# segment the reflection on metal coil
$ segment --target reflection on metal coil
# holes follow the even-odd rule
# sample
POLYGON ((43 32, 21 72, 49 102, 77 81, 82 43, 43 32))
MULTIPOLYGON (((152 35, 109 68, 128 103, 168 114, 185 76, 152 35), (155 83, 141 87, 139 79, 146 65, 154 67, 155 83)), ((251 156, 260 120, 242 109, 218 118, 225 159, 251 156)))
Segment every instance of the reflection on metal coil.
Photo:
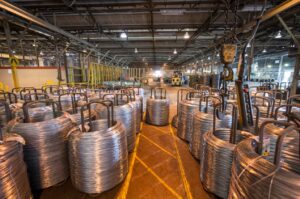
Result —
POLYGON ((5 135, 3 141, 0 141, 0 198, 10 198, 27 199, 31 198, 31 193, 27 173, 27 169, 24 161, 23 160, 23 154, 22 143, 25 143, 22 137, 17 135, 11 134, 7 134, 9 135, 5 135))
POLYGON ((91 194, 97 194, 110 189, 122 181, 126 176, 128 169, 128 156, 126 138, 125 129, 121 122, 116 122, 116 124, 109 128, 107 128, 107 120, 103 119, 100 120, 92 121, 92 132, 82 132, 77 130, 69 135, 69 154, 71 178, 73 185, 80 191, 91 194))
MULTIPOLYGON (((262 126, 259 135, 259 142, 253 139, 247 139, 241 142, 237 145, 234 160, 233 158, 232 175, 230 185, 230 189, 228 198, 255 198, 259 199, 272 198, 300 198, 300 174, 289 170, 282 166, 282 161, 285 161, 281 154, 283 145, 282 144, 285 138, 289 133, 293 133, 293 129, 290 127, 281 131, 278 140, 278 144, 276 147, 276 152, 274 162, 267 161, 262 154, 265 154, 265 149, 266 137, 262 135, 264 130, 262 126)), ((263 123, 264 127, 267 123, 263 123)))
POLYGON ((58 117, 50 120, 33 123, 22 123, 22 121, 14 120, 8 124, 8 132, 16 133, 24 137, 26 144, 24 147, 24 158, 28 168, 28 172, 32 189, 41 189, 53 186, 67 179, 69 175, 68 165, 67 150, 66 136, 69 131, 74 125, 69 114, 65 113, 58 117))
POLYGON ((191 139, 193 128, 193 121, 192 119, 195 113, 198 112, 199 106, 199 99, 197 100, 184 100, 180 102, 179 107, 177 135, 179 137, 189 142, 191 141, 191 139))
POLYGON ((156 99, 148 98, 146 104, 146 122, 150 124, 160 126, 164 126, 168 124, 169 122, 169 100, 167 99, 156 99))

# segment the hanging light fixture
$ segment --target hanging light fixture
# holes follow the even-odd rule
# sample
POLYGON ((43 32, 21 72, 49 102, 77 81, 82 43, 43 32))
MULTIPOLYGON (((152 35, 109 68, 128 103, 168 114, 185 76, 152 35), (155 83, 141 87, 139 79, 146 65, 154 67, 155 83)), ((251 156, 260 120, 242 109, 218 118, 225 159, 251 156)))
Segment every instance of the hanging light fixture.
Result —
POLYGON ((43 56, 44 55, 43 51, 40 51, 40 55, 43 56))
POLYGON ((265 53, 268 51, 264 48, 262 52, 265 53))
POLYGON ((279 30, 275 36, 276 39, 281 38, 282 38, 281 30, 279 30))
POLYGON ((173 54, 177 54, 177 50, 175 49, 174 48, 173 54))
POLYGON ((169 55, 168 60, 171 60, 171 56, 170 57, 169 55))
POLYGON ((86 53, 88 51, 85 49, 84 48, 83 53, 86 53))
POLYGON ((134 51, 136 53, 138 53, 138 49, 136 47, 134 51))
POLYGON ((122 39, 126 39, 127 38, 127 34, 124 32, 123 31, 120 35, 120 36, 122 39))
POLYGON ((14 50, 11 52, 14 54, 17 52, 14 50))
POLYGON ((184 39, 189 39, 190 37, 189 33, 187 31, 184 35, 184 39))
POLYGON ((251 47, 251 44, 249 42, 246 47, 249 48, 251 47))

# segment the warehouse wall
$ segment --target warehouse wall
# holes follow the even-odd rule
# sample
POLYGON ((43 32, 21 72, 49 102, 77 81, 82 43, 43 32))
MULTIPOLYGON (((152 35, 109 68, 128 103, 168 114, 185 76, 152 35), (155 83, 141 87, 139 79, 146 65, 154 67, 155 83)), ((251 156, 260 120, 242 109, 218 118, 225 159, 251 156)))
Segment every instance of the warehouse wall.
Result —
MULTIPOLYGON (((20 67, 17 69, 17 73, 20 87, 28 87, 26 86, 40 87, 45 84, 45 83, 50 81, 54 83, 57 83, 57 68, 55 67, 29 67, 23 68, 25 67, 20 67)), ((0 82, 1 82, 5 85, 6 85, 11 89, 14 87, 13 82, 11 71, 9 67, 0 67, 0 82)), ((66 80, 65 72, 62 68, 62 79, 66 80)))

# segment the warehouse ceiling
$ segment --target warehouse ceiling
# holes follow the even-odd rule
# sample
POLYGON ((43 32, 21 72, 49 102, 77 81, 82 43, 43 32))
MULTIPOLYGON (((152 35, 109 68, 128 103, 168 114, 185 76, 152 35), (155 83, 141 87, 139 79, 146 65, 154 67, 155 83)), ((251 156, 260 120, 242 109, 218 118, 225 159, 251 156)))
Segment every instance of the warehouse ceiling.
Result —
MULTIPOLYGON (((232 31, 258 16, 264 6, 264 1, 256 0, 187 0, 183 1, 177 0, 94 0, 13 0, 7 1, 27 11, 43 20, 64 30, 95 46, 96 51, 91 51, 83 45, 70 42, 62 36, 35 25, 19 19, 8 13, 1 10, 0 14, 2 20, 7 20, 11 23, 12 37, 15 43, 15 50, 24 52, 36 54, 41 51, 49 55, 66 44, 70 52, 82 52, 97 56, 100 52, 102 57, 107 56, 115 63, 133 67, 142 67, 146 66, 155 67, 164 65, 179 66, 211 56, 216 57, 218 49, 211 49, 214 43, 225 34, 232 31), (38 45, 38 49, 32 47, 32 42, 38 45)), ((255 42, 254 53, 281 51, 293 42, 276 17, 261 24, 255 42), (275 38, 278 31, 282 34, 281 38, 275 38)), ((287 12, 280 14, 296 36, 300 36, 299 15, 299 6, 291 9, 287 12)), ((283 2, 276 0, 267 1, 265 8, 269 9, 283 2)), ((3 30, 1 36, 2 49, 5 50, 6 37, 3 30)), ((239 44, 243 43, 244 36, 237 35, 235 42, 239 44)))

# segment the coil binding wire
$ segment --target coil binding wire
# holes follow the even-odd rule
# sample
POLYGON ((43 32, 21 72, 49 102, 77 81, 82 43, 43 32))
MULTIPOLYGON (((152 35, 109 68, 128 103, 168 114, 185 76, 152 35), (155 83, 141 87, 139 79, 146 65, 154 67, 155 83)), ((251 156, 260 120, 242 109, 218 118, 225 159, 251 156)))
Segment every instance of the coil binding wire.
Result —
POLYGON ((28 178, 26 165, 23 159, 23 146, 25 143, 24 139, 20 136, 15 134, 7 134, 3 135, 0 127, 0 198, 10 198, 27 199, 31 199, 31 192, 28 178))
MULTIPOLYGON (((82 117, 82 130, 77 129, 70 133, 69 140, 69 151, 70 169, 72 184, 79 190, 85 193, 92 194, 98 194, 110 189, 120 183, 125 177, 128 171, 128 157, 126 137, 125 128, 122 123, 118 121, 114 121, 113 110, 113 103, 107 100, 100 102, 92 102, 87 105, 90 114, 91 104, 95 103, 107 109, 107 114, 106 112, 107 119, 91 120, 91 115, 89 115, 89 130, 86 130, 86 126, 82 117)), ((84 117, 83 108, 81 114, 84 117)))
POLYGON ((68 178, 69 174, 67 152, 67 132, 75 125, 69 114, 55 111, 54 105, 59 106, 55 103, 50 101, 35 101, 24 104, 23 111, 24 109, 24 120, 18 119, 12 120, 7 126, 7 131, 21 135, 25 139, 26 143, 24 147, 24 158, 28 167, 28 171, 31 187, 33 190, 48 188, 64 181, 68 178), (30 122, 28 109, 36 103, 52 104, 54 118, 53 119, 32 123, 27 123, 30 122))
POLYGON ((235 198, 235 199, 242 198, 255 198, 259 199, 272 198, 300 198, 300 174, 281 167, 281 161, 285 161, 281 158, 282 152, 282 145, 286 136, 296 128, 289 123, 280 121, 265 121, 260 128, 258 140, 250 138, 239 143, 236 148, 235 156, 233 160, 232 173, 228 199, 235 198), (278 125, 290 126, 287 128, 282 130, 278 139, 276 148, 276 152, 273 163, 265 159, 264 155, 265 151, 268 147, 265 144, 267 140, 264 136, 264 129, 267 124, 272 122, 278 125))
POLYGON ((170 104, 168 99, 166 99, 166 89, 159 87, 158 87, 154 89, 154 97, 153 94, 153 89, 151 89, 151 94, 150 98, 147 99, 146 106, 146 121, 147 123, 152 125, 163 126, 168 125, 169 121, 169 108, 170 104), (157 92, 161 93, 159 94, 161 95, 157 95, 157 92))

